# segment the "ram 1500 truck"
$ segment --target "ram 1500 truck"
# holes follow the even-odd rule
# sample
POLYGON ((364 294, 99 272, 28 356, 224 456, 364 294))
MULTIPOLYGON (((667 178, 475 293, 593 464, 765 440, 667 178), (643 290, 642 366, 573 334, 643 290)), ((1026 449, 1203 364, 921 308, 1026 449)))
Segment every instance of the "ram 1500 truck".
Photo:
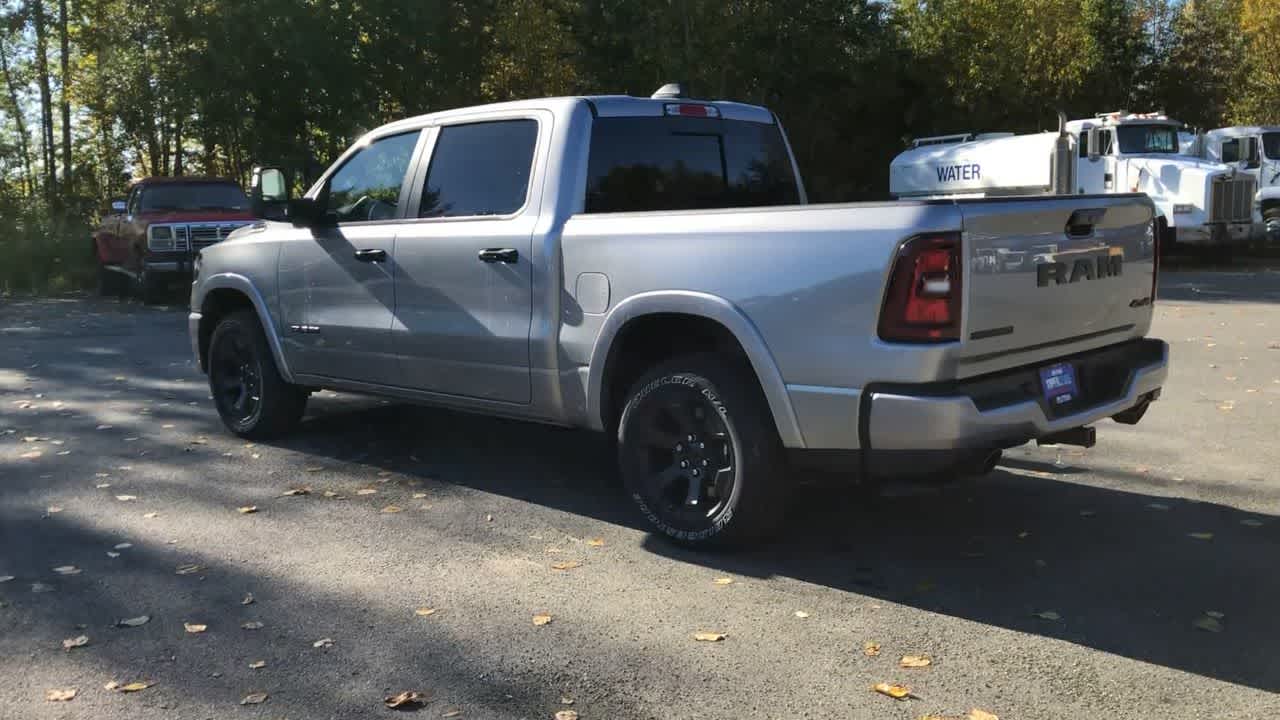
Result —
POLYGON ((238 184, 231 180, 209 177, 148 177, 133 184, 126 199, 115 200, 92 237, 92 248, 98 267, 100 294, 118 295, 134 288, 146 303, 156 302, 167 287, 190 277, 194 255, 202 248, 225 239, 232 231, 253 221, 249 200, 238 184))
POLYGON ((621 480, 651 528, 679 542, 699 546, 755 540, 781 527, 793 485, 811 473, 844 470, 862 480, 909 470, 990 467, 1000 450, 1037 439, 1088 444, 1094 423, 1107 418, 1135 424, 1159 394, 1167 372, 1167 344, 1148 338, 1157 274, 1152 201, 1140 194, 810 205, 778 117, 760 106, 687 99, 668 87, 651 98, 612 96, 541 99, 446 111, 392 123, 361 137, 300 199, 288 200, 276 169, 263 169, 252 193, 257 204, 287 203, 288 222, 259 222, 201 253, 191 297, 190 340, 225 426, 242 437, 261 438, 294 428, 317 387, 366 393, 468 411, 601 431, 616 437, 621 480), (990 261, 1015 254, 1019 263, 990 261))

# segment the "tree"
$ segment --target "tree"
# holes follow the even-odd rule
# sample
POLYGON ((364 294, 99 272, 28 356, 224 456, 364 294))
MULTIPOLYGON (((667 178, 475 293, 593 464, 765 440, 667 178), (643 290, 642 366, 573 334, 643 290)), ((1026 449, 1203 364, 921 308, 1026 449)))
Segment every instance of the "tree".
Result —
POLYGON ((1241 12, 1241 26, 1244 36, 1244 76, 1243 92, 1231 101, 1231 115, 1233 122, 1241 124, 1280 124, 1280 4, 1270 0, 1244 0, 1241 12))
POLYGON ((1229 108, 1243 84, 1244 44, 1241 34, 1241 0, 1187 0, 1174 20, 1172 27, 1172 40, 1161 69, 1158 96, 1169 114, 1193 126, 1211 128, 1222 124, 1229 108))
POLYGON ((70 71, 70 59, 67 8, 67 0, 59 0, 59 13, 58 28, 60 44, 60 97, 62 144, 63 182, 68 193, 72 191, 72 158, 70 104, 68 93, 71 84, 70 71))
POLYGON ((35 55, 37 78, 40 94, 41 139, 42 161, 45 178, 45 190, 46 198, 50 204, 56 203, 57 196, 56 154, 54 136, 51 89, 47 58, 47 34, 43 3, 39 0, 31 0, 30 4, 32 20, 35 27, 36 39, 35 55))

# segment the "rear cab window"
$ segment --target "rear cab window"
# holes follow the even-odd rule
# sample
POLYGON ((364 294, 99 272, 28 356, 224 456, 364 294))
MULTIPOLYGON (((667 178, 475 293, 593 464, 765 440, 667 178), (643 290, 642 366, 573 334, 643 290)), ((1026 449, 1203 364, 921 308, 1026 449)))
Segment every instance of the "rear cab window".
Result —
POLYGON ((731 119, 673 116, 652 117, 600 117, 593 122, 584 210, 588 213, 650 211, 794 205, 801 201, 794 168, 778 124, 731 119))

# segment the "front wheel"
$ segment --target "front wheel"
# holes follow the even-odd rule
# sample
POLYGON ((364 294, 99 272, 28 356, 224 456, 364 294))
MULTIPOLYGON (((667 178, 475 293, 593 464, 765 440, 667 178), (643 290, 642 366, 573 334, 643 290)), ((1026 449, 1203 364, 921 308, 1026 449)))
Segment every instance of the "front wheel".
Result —
POLYGON ((234 434, 251 439, 262 439, 283 434, 297 425, 303 415, 308 394, 305 389, 288 383, 280 376, 262 328, 253 312, 241 311, 231 314, 219 321, 210 339, 207 362, 210 387, 217 410, 224 425, 234 434))
POLYGON ((695 547, 738 545, 766 538, 782 525, 787 499, 783 450, 767 404, 749 365, 736 357, 707 354, 673 359, 652 370, 633 386, 626 399, 618 429, 620 471, 628 493, 654 529, 678 543, 695 547))
POLYGON ((1263 214, 1265 229, 1265 242, 1269 244, 1280 244, 1280 207, 1273 207, 1267 209, 1263 214))

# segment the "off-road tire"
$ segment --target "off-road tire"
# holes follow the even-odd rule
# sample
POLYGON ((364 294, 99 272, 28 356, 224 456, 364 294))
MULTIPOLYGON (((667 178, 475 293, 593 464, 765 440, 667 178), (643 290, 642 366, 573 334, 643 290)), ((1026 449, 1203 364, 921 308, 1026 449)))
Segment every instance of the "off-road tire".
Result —
POLYGON ((243 438, 259 440, 279 436, 295 428, 303 416, 308 396, 307 389, 286 382, 280 375, 263 330, 255 313, 249 309, 228 314, 217 323, 209 342, 207 363, 210 388, 219 416, 229 431, 243 438), (234 397, 231 385, 238 375, 243 377, 246 370, 254 376, 234 397), (235 403, 236 396, 251 400, 256 387, 256 399, 251 408, 235 403))
MULTIPOLYGON (((790 495, 787 485, 784 452, 767 403, 752 370, 743 358, 714 354, 695 354, 668 360, 645 374, 628 391, 618 424, 618 456, 623 484, 651 528, 676 543, 695 548, 743 546, 766 539, 782 528, 790 495), (692 408, 690 420, 697 423, 697 407, 703 407, 703 416, 717 431, 708 430, 705 437, 714 439, 697 464, 709 457, 722 459, 727 454, 734 473, 731 488, 691 510, 687 501, 667 504, 660 497, 688 493, 691 482, 686 475, 674 491, 655 491, 666 473, 653 470, 666 464, 666 445, 655 445, 655 438, 672 434, 666 426, 675 428, 673 404, 687 403, 692 408)), ((685 455, 673 450, 671 472, 685 455)), ((683 430, 676 431, 677 440, 685 438, 692 425, 685 424, 683 430)))

